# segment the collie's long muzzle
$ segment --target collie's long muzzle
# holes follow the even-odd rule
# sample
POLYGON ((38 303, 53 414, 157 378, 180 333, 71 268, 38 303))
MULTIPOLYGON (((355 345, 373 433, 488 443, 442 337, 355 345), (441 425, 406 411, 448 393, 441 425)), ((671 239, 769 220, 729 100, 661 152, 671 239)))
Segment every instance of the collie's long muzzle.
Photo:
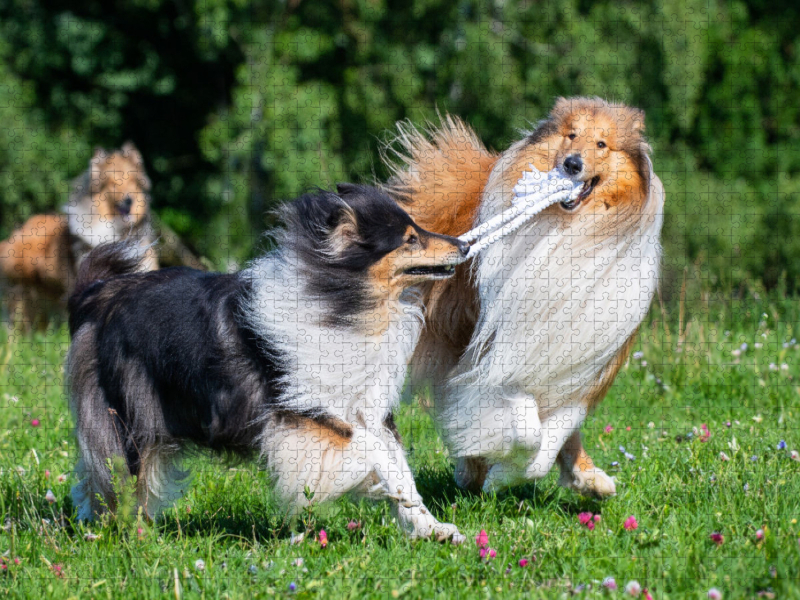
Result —
POLYGON ((413 265, 403 270, 403 274, 435 280, 450 278, 455 272, 455 267, 466 259, 470 248, 470 244, 454 237, 428 232, 424 230, 417 230, 428 248, 433 250, 434 255, 438 253, 442 258, 430 264, 413 265), (450 252, 442 252, 447 245, 451 247, 450 252))

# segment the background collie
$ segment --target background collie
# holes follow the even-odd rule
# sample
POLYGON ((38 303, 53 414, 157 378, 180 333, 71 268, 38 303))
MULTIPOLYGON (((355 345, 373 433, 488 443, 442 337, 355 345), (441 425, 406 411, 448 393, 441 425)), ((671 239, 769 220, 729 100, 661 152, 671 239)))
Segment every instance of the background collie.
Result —
POLYGON ((657 287, 660 264, 663 187, 650 166, 642 111, 596 98, 559 99, 548 118, 501 155, 490 154, 466 125, 450 117, 426 135, 411 127, 400 126, 401 160, 388 187, 422 226, 456 236, 511 206, 514 186, 531 165, 543 172, 557 167, 584 187, 577 201, 549 207, 538 217, 458 269, 456 277, 426 289, 427 323, 413 360, 414 381, 433 380, 437 420, 452 454, 459 458, 455 478, 463 488, 492 490, 545 476, 558 459, 562 484, 584 493, 606 496, 616 493, 614 482, 594 464, 582 447, 579 429, 586 416, 603 398, 628 354, 657 287))
POLYGON ((411 286, 450 276, 467 250, 463 242, 423 230, 393 200, 375 188, 341 184, 337 194, 323 191, 303 196, 283 209, 284 228, 278 235, 279 249, 254 262, 249 269, 232 275, 210 274, 181 267, 140 274, 140 261, 127 255, 129 244, 101 245, 84 260, 69 306, 72 341, 66 369, 80 452, 79 483, 72 492, 80 519, 87 519, 115 505, 108 459, 124 457, 129 474, 137 477, 138 500, 150 516, 178 497, 184 476, 174 465, 181 452, 190 446, 263 457, 273 474, 276 490, 294 511, 308 502, 303 491, 308 486, 318 500, 330 500, 350 491, 393 500, 402 527, 413 537, 463 540, 455 526, 438 522, 423 505, 391 419, 422 324, 421 296, 411 286))
POLYGON ((96 149, 88 169, 73 182, 73 189, 63 214, 33 215, 5 241, 0 242, 0 274, 8 280, 9 315, 26 327, 45 326, 49 313, 56 312, 74 286, 78 266, 89 251, 100 244, 130 238, 138 241, 144 256, 141 268, 156 269, 158 264, 152 245, 155 239, 150 221, 150 184, 141 154, 129 141, 120 149, 112 152, 96 149))

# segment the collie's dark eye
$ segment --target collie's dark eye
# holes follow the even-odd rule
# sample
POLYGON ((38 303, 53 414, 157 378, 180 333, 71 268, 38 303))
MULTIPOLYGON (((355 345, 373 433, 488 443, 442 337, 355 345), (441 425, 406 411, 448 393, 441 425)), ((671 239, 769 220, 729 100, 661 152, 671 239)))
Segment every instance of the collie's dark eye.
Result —
POLYGON ((416 235, 412 234, 406 239, 406 243, 409 245, 417 244, 419 241, 418 237, 416 235))
POLYGON ((568 135, 568 137, 570 140, 574 140, 577 137, 575 133, 572 133, 568 135))
POLYGON ((597 147, 601 149, 606 147, 606 143, 602 141, 598 141, 600 142, 597 142, 597 147))

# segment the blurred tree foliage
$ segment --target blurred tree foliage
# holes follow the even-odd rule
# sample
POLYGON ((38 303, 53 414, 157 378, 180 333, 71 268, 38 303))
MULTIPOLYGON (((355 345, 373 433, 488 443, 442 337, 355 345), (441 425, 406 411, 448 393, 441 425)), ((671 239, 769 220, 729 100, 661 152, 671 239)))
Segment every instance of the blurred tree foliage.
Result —
POLYGON ((0 233, 5 234, 29 212, 57 206, 66 196, 65 182, 84 167, 93 144, 117 145, 130 138, 141 147, 154 182, 154 205, 163 219, 219 264, 242 262, 256 250, 274 204, 311 186, 385 175, 376 150, 397 119, 435 120, 437 110, 456 113, 472 124, 490 147, 503 150, 523 129, 546 115, 557 95, 595 95, 622 100, 645 109, 657 168, 668 189, 666 233, 668 280, 680 277, 686 263, 699 263, 711 287, 732 290, 754 275, 770 288, 784 280, 793 292, 800 272, 800 53, 800 5, 759 0, 564 1, 302 0, 251 3, 240 0, 49 0, 0 0, 0 233))

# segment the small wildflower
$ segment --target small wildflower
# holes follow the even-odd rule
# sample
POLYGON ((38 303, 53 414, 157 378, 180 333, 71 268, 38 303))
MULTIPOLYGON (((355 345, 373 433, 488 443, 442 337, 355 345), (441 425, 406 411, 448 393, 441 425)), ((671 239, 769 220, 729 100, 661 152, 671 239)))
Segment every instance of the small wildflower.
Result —
POLYGON ((320 545, 322 548, 326 548, 328 543, 327 534, 324 529, 321 529, 319 533, 319 539, 320 545))
POLYGON ((753 417, 751 419, 757 423, 761 423, 763 420, 762 414, 761 416, 760 414, 753 417))
POLYGON ((757 540, 760 541, 764 539, 765 534, 763 529, 758 529, 755 534, 757 540))
POLYGON ((606 589, 611 591, 615 591, 619 588, 613 576, 610 576, 605 578, 602 582, 602 586, 606 589))
POLYGON ((726 421, 725 426, 728 428, 730 428, 732 425, 731 421, 726 421))
POLYGON ((479 534, 477 535, 475 539, 477 547, 483 549, 487 547, 489 542, 488 541, 488 535, 485 530, 481 530, 479 534))
POLYGON ((724 452, 721 451, 719 454, 719 458, 724 462, 726 462, 730 461, 730 459, 728 455, 724 452))
POLYGON ((45 470, 45 478, 48 479, 49 479, 51 474, 49 470, 45 470))
POLYGON ((652 596, 648 590, 649 589, 645 588, 642 593, 643 596, 645 600, 653 600, 652 596))
POLYGON ((713 532, 715 533, 710 534, 710 540, 719 546, 721 546, 724 542, 724 537, 721 533, 717 532, 713 532))
POLYGON ((737 357, 737 358, 741 355, 741 351, 738 349, 736 349, 731 352, 732 356, 737 357))
POLYGON ((302 557, 298 557, 292 561, 292 565, 298 567, 298 568, 302 567, 304 563, 304 559, 302 557))
POLYGON ((777 445, 777 449, 780 450, 784 450, 787 446, 785 441, 784 440, 780 440, 780 441, 777 445))
POLYGON ((790 454, 790 458, 793 460, 800 462, 800 453, 796 450, 792 450, 790 454))
POLYGON ((743 491, 745 492, 749 491, 749 483, 745 483, 743 486, 743 491))
POLYGON ((479 554, 482 560, 490 560, 496 558, 496 552, 493 548, 482 547, 479 554))
POLYGON ((638 523, 637 519, 633 516, 629 516, 624 523, 624 528, 629 531, 634 530, 638 528, 638 523))
POLYGON ((62 483, 66 482, 67 478, 67 475, 65 474, 60 474, 56 479, 58 483, 62 483))
POLYGON ((777 371, 778 369, 777 365, 775 363, 771 363, 768 365, 768 369, 771 371, 777 371))
POLYGON ((641 365, 642 367, 646 367, 648 366, 648 362, 646 360, 642 360, 641 365))
POLYGON ((708 590, 707 596, 709 600, 721 600, 722 598, 722 594, 720 590, 716 588, 712 588, 708 590))
POLYGON ((758 456, 756 455, 754 455, 749 459, 753 462, 757 462, 758 460, 758 456))
POLYGON ((40 423, 39 419, 32 419, 31 422, 31 426, 35 428, 35 427, 39 427, 40 423))
POLYGON ((528 559, 525 558, 521 558, 518 563, 521 568, 523 568, 527 567, 529 563, 528 559))
POLYGON ((361 524, 362 523, 351 520, 347 525, 347 529, 350 531, 353 531, 361 528, 361 524))
POLYGON ((595 523, 592 521, 591 521, 590 522, 586 524, 586 526, 590 531, 595 529, 595 523))
POLYGON ((640 360, 644 357, 644 353, 642 351, 638 351, 633 354, 633 358, 636 360, 640 360))
POLYGON ((763 348, 763 343, 759 342, 756 342, 754 345, 754 346, 756 349, 760 349, 763 348))
POLYGON ((593 516, 592 513, 586 512, 581 512, 583 513, 579 513, 578 518, 579 522, 583 525, 587 525, 591 521, 593 516))
POLYGON ((617 461, 612 461, 611 463, 611 467, 617 467, 619 466, 619 462, 617 461))
POLYGON ((96 534, 94 534, 90 532, 87 532, 84 536, 84 540, 91 542, 95 541, 100 537, 96 534))
POLYGON ((137 530, 137 535, 140 539, 143 537, 144 533, 144 531, 142 527, 138 527, 137 530))
POLYGON ((788 364, 784 363, 782 363, 780 368, 781 368, 782 371, 788 371, 789 369, 789 368, 788 364))
POLYGON ((626 431, 631 431, 631 427, 629 426, 627 426, 626 429, 626 431))
POLYGON ((633 580, 628 582, 625 587, 625 592, 633 597, 638 597, 641 593, 642 588, 638 581, 633 580))
POLYGON ((707 442, 710 437, 711 437, 710 433, 706 424, 705 423, 701 425, 701 434, 699 438, 700 442, 707 442))
POLYGON ((295 592, 297 588, 297 586, 295 582, 291 582, 289 585, 289 591, 291 592, 295 592))
POLYGON ((653 429, 655 427, 655 423, 652 421, 650 421, 647 426, 649 429, 653 429))
POLYGON ((56 498, 52 490, 48 489, 46 493, 45 498, 48 503, 52 505, 56 502, 56 498))
POLYGON ((613 427, 613 426, 609 424, 604 428, 604 432, 608 434, 612 432, 614 428, 613 427))
POLYGON ((742 352, 746 352, 748 348, 748 344, 746 343, 742 343, 740 347, 740 349, 742 352))
POLYGON ((600 522, 602 518, 601 515, 597 514, 595 514, 593 518, 595 523, 599 523, 600 522))
POLYGON ((199 559, 195 561, 195 569, 198 571, 204 571, 205 569, 205 563, 203 559, 199 559))
POLYGON ((56 576, 56 577, 63 578, 63 568, 61 564, 53 564, 51 567, 52 570, 56 576))
POLYGON ((252 575, 256 575, 258 571, 258 569, 256 565, 250 565, 249 569, 248 567, 248 572, 252 575))

